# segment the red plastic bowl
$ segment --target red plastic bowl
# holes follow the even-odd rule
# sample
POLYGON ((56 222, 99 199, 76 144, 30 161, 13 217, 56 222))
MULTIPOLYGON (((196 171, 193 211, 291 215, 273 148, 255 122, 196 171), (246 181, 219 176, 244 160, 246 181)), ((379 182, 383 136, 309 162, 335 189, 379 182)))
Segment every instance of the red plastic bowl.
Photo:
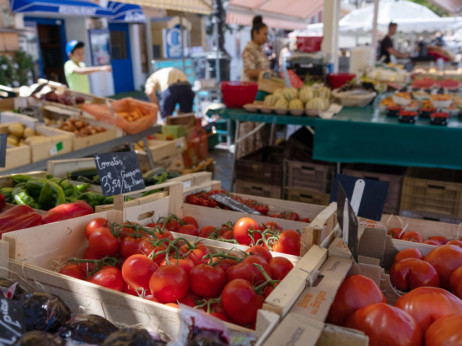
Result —
POLYGON ((331 88, 332 89, 336 89, 341 87, 347 82, 355 78, 356 76, 355 74, 345 73, 331 73, 333 74, 329 74, 329 81, 331 88))
POLYGON ((228 108, 240 108, 244 105, 249 103, 253 103, 257 94, 258 90, 258 84, 255 82, 244 82, 230 81, 226 81, 221 83, 221 90, 223 98, 223 101, 228 108))
POLYGON ((321 45, 323 40, 323 36, 297 36, 297 47, 298 51, 303 52, 316 52, 321 50, 321 45))

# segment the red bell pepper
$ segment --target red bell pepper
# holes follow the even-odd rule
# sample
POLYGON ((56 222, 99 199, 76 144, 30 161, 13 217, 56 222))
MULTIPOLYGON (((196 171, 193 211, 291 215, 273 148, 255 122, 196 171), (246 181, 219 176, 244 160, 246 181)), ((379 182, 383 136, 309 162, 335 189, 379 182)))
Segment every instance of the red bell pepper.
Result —
POLYGON ((59 205, 54 208, 50 209, 43 217, 43 222, 44 224, 65 220, 94 213, 93 212, 93 208, 86 202, 80 200, 72 203, 64 204, 59 205))
POLYGON ((12 220, 14 220, 21 216, 25 215, 26 214, 33 213, 34 211, 30 206, 26 205, 20 205, 12 208, 0 214, 0 231, 2 231, 5 224, 9 223, 12 220))
POLYGON ((0 193, 0 210, 4 210, 3 209, 6 205, 6 200, 3 194, 0 193))
POLYGON ((2 235, 2 234, 13 231, 33 227, 38 226, 43 224, 42 216, 35 212, 29 212, 31 213, 26 213, 19 216, 11 217, 9 222, 5 223, 0 229, 0 240, 2 235))

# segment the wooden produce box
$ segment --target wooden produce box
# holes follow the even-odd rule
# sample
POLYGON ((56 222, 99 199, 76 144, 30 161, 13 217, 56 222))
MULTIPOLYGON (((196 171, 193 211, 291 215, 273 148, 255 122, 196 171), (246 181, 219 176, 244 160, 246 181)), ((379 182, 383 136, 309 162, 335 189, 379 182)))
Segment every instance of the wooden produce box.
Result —
POLYGON ((238 179, 236 179, 235 184, 235 189, 237 193, 242 194, 246 193, 251 195, 264 197, 276 199, 280 199, 282 190, 280 185, 263 184, 256 182, 238 179))
POLYGON ((287 200, 305 203, 316 204, 325 206, 329 204, 330 198, 330 194, 320 192, 315 190, 311 190, 296 188, 284 188, 282 197, 287 200))
POLYGON ((331 188, 335 175, 335 168, 333 164, 324 163, 310 160, 311 161, 300 161, 284 160, 283 167, 283 186, 286 188, 290 188, 296 190, 300 189, 317 191, 327 195, 331 192, 331 188))
MULTIPOLYGON (((55 272, 57 263, 73 256, 82 256, 87 244, 84 230, 87 223, 95 217, 104 217, 112 221, 122 222, 123 214, 119 211, 107 211, 64 221, 58 223, 50 224, 4 234, 3 239, 8 241, 10 257, 9 263, 10 277, 18 278, 12 273, 17 273, 31 281, 36 281, 51 293, 61 295, 73 311, 79 311, 80 306, 88 308, 93 312, 101 315, 112 321, 122 322, 129 325, 141 324, 145 327, 158 332, 163 332, 174 338, 178 335, 180 322, 177 309, 111 290, 80 280, 65 276, 55 272)), ((244 328, 230 323, 225 324, 231 330, 255 334, 256 336, 268 334, 276 325, 279 318, 276 314, 262 310, 258 314, 256 332, 244 328)), ((230 245, 217 242, 217 247, 212 246, 210 242, 204 241, 213 251, 221 251, 229 249, 230 245)), ((168 209, 168 204, 163 201, 159 201, 150 205, 160 211, 168 209)), ((132 207, 127 219, 138 219, 132 207)), ((294 261, 294 256, 273 253, 277 256, 288 257, 294 261)))
MULTIPOLYGON (((147 141, 152 158, 155 163, 159 160, 178 154, 182 154, 186 148, 186 141, 184 137, 182 137, 172 140, 160 140, 156 139, 147 141)), ((139 151, 137 150, 136 152, 145 153, 141 150, 139 151)))

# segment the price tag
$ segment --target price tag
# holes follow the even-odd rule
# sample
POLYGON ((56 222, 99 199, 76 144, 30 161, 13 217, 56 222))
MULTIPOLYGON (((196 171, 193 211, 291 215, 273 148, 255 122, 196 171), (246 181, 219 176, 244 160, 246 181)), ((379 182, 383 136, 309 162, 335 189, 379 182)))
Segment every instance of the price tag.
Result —
POLYGON ((224 194, 214 194, 210 196, 210 197, 219 203, 224 205, 232 210, 251 214, 259 215, 261 214, 257 211, 240 202, 239 202, 232 198, 224 194))
POLYGON ((17 341, 22 335, 25 331, 24 322, 24 315, 22 303, 9 299, 0 296, 0 345, 15 345, 17 341))
POLYGON ((97 154, 94 157, 104 196, 110 196, 138 190, 144 189, 145 185, 136 154, 133 152, 120 152, 116 153, 97 154))
POLYGON ((5 167, 6 161, 7 140, 7 134, 1 134, 0 137, 0 167, 5 167))
POLYGON ((338 186, 337 205, 337 216, 338 222, 343 233, 343 241, 348 247, 355 261, 358 262, 358 231, 359 225, 358 220, 353 209, 350 204, 345 192, 341 184, 339 182, 338 186))
POLYGON ((371 220, 380 221, 383 212, 388 190, 388 183, 369 179, 363 179, 351 176, 338 174, 335 178, 330 201, 338 201, 338 186, 341 184, 344 189, 344 191, 351 202, 353 209, 357 215, 371 220))
POLYGON ((57 143, 50 148, 50 153, 52 156, 57 154, 57 153, 63 149, 63 143, 61 142, 59 142, 57 143))

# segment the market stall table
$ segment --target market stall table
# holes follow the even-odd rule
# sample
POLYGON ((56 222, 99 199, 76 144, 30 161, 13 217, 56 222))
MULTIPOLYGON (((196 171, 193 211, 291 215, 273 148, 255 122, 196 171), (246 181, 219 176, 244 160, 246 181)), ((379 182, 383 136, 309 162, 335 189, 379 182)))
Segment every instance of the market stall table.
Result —
MULTIPOLYGON (((133 143, 137 142, 141 140, 145 141, 146 148, 149 147, 145 137, 157 133, 161 132, 161 126, 156 125, 136 134, 124 136, 105 142, 91 146, 68 153, 60 155, 56 155, 52 157, 53 160, 57 160, 79 158, 87 156, 91 156, 97 153, 111 152, 116 148, 122 145, 129 144, 132 151, 133 149, 133 143)), ((5 175, 15 173, 28 172, 37 170, 46 169, 49 159, 38 161, 30 164, 4 171, 2 171, 2 175, 5 175)), ((151 156, 149 150, 146 150, 149 159, 151 156)), ((150 165, 153 166, 152 158, 150 165)))
POLYGON ((429 119, 420 119, 414 124, 407 124, 399 123, 397 118, 389 117, 377 109, 369 107, 344 107, 340 112, 330 119, 290 116, 284 116, 273 114, 250 113, 242 109, 221 109, 212 111, 224 118, 237 121, 250 121, 274 124, 291 124, 315 127, 313 159, 325 161, 347 163, 357 162, 406 166, 427 167, 435 167, 453 169, 462 169, 462 156, 459 152, 459 148, 462 141, 462 119, 452 117, 447 126, 430 125, 429 119))

